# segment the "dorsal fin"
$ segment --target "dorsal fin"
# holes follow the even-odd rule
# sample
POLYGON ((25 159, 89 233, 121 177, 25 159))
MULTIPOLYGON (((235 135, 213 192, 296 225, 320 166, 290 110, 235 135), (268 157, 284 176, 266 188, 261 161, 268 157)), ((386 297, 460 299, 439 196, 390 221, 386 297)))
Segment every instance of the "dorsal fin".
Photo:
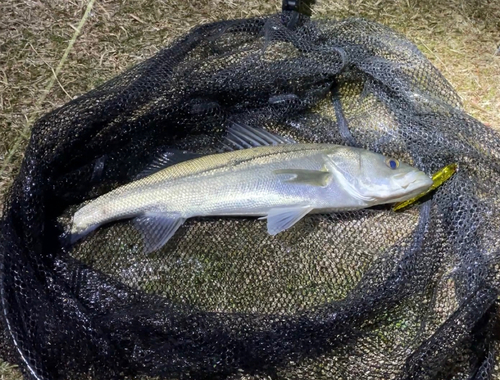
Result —
POLYGON ((233 122, 230 128, 227 129, 226 142, 231 146, 227 146, 232 150, 234 145, 237 149, 243 149, 256 147, 283 144, 291 144, 296 143, 293 139, 274 135, 261 128, 255 128, 239 124, 233 122))
POLYGON ((135 180, 141 179, 151 175, 164 169, 167 167, 186 161, 201 157, 202 155, 185 151, 177 150, 172 149, 161 152, 145 169, 136 176, 135 180))

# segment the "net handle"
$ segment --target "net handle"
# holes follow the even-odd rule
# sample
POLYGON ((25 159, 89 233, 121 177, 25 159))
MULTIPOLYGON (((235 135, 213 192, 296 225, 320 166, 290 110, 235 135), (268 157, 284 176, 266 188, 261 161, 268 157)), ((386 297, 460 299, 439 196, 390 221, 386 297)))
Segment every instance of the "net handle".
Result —
POLYGON ((291 17, 286 26, 291 29, 296 26, 301 15, 308 17, 312 16, 312 6, 317 0, 282 0, 282 11, 291 12, 291 17))

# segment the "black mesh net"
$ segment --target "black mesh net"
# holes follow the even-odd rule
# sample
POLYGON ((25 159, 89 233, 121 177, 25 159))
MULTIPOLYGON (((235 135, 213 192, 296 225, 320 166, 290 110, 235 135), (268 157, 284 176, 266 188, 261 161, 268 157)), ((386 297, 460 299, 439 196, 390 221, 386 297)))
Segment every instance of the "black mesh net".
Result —
POLYGON ((411 43, 384 26, 358 19, 336 21, 299 19, 295 26, 287 26, 291 14, 284 13, 267 17, 228 21, 200 26, 152 58, 40 119, 35 125, 22 167, 7 199, 1 229, 1 302, 6 332, 27 376, 36 379, 116 378, 146 376, 170 379, 486 379, 494 376, 497 344, 495 332, 499 258, 500 136, 463 112, 457 94, 440 74, 411 43), (130 181, 149 163, 159 148, 168 147, 199 153, 217 153, 223 146, 223 136, 231 120, 261 128, 303 142, 323 142, 357 146, 401 159, 430 174, 453 162, 460 170, 428 199, 401 213, 386 207, 306 217, 300 224, 274 237, 267 235, 264 221, 251 218, 190 218, 162 249, 147 256, 141 252, 141 238, 128 221, 106 225, 70 249, 62 248, 59 237, 77 205, 130 181))

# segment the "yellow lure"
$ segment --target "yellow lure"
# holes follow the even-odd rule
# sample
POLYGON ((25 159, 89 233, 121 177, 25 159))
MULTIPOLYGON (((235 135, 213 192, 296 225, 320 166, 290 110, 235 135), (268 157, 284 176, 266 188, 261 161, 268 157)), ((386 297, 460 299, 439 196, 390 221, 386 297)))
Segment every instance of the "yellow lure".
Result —
POLYGON ((426 195, 440 186, 445 182, 455 173, 458 165, 454 163, 447 166, 441 169, 432 176, 433 183, 430 188, 416 196, 408 200, 401 202, 395 204, 392 209, 393 211, 397 211, 402 209, 414 203, 419 199, 426 195))

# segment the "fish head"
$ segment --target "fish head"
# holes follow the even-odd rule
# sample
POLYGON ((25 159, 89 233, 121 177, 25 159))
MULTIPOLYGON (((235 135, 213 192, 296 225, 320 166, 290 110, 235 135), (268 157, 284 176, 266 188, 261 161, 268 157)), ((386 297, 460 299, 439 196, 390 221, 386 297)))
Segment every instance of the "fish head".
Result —
POLYGON ((346 147, 328 156, 331 165, 336 178, 352 196, 359 199, 360 203, 369 207, 374 205, 399 202, 409 199, 428 189, 433 183, 432 179, 423 172, 396 159, 362 149, 346 147))

